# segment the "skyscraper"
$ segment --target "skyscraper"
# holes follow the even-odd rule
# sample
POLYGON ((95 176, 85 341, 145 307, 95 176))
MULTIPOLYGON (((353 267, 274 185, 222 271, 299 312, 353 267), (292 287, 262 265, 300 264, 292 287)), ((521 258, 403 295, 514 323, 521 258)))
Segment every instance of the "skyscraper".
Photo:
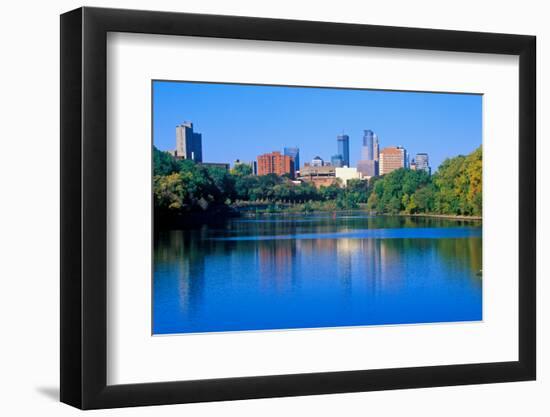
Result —
POLYGON ((430 174, 431 174, 431 169, 429 165, 429 158, 427 153, 417 153, 415 159, 416 165, 416 169, 419 170, 423 170, 430 174))
POLYGON ((406 167, 406 150, 402 147, 393 146, 384 148, 380 153, 379 167, 380 175, 387 174, 397 169, 406 167))
POLYGON ((350 166, 349 151, 349 136, 345 134, 342 134, 337 136, 337 154, 341 155, 342 157, 342 164, 345 166, 350 166))
POLYGON ((379 147, 378 136, 371 130, 364 130, 363 143, 361 151, 361 158, 357 165, 358 171, 365 177, 370 178, 378 175, 379 167, 379 147))
POLYGON ((185 122, 180 125, 176 126, 176 149, 174 153, 174 156, 179 159, 190 159, 198 163, 202 162, 202 134, 193 131, 193 124, 190 122, 185 122))
POLYGON ((357 171, 360 172, 363 177, 370 178, 378 175, 378 161, 372 160, 360 160, 357 164, 357 171))
POLYGON ((300 169, 300 161, 299 148, 297 147, 285 147, 284 150, 284 155, 287 156, 292 157, 294 161, 294 169, 297 171, 301 170, 300 169))
POLYGON ((372 130, 365 130, 364 133, 363 140, 362 155, 361 159, 364 160, 375 160, 374 155, 374 137, 376 136, 372 130))
POLYGON ((336 154, 331 157, 331 165, 335 167, 342 167, 347 164, 345 164, 343 158, 341 154, 336 154))
POLYGON ((378 137, 375 133, 373 136, 373 158, 375 161, 379 161, 379 142, 378 137))

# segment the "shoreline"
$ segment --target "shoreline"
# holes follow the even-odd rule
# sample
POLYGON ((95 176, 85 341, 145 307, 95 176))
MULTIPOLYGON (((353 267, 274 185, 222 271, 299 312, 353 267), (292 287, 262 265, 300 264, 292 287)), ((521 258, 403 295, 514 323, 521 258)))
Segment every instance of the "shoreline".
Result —
POLYGON ((421 218, 429 218, 446 220, 465 221, 482 222, 482 216, 473 216, 427 213, 408 214, 404 213, 391 214, 387 213, 378 213, 372 212, 363 208, 349 209, 318 209, 307 211, 282 209, 268 210, 235 210, 235 208, 221 207, 217 207, 216 209, 204 212, 194 212, 174 214, 162 213, 155 213, 154 218, 154 222, 155 228, 162 229, 183 229, 199 227, 203 225, 214 224, 221 224, 233 218, 250 218, 267 217, 286 216, 288 217, 324 214, 328 215, 345 214, 349 214, 353 213, 367 215, 374 217, 398 217, 421 218))
POLYGON ((455 215, 449 214, 427 213, 417 213, 413 214, 401 213, 392 214, 386 213, 380 213, 372 212, 363 208, 357 208, 353 209, 317 209, 309 211, 292 210, 284 209, 275 209, 272 211, 265 210, 255 211, 252 210, 239 212, 239 217, 252 217, 259 216, 282 215, 296 215, 294 214, 302 215, 324 213, 341 213, 360 212, 374 216, 388 216, 411 217, 418 217, 435 218, 452 220, 475 221, 481 221, 483 220, 482 216, 455 215))
POLYGON ((483 221, 482 216, 453 215, 451 214, 425 213, 408 214, 404 213, 391 214, 387 213, 375 213, 362 208, 358 208, 354 209, 318 209, 309 211, 305 211, 282 209, 276 209, 272 211, 263 210, 257 211, 250 210, 248 211, 240 211, 238 217, 276 216, 283 215, 305 215, 327 213, 351 213, 351 212, 368 214, 373 216, 390 217, 394 216, 399 217, 416 217, 441 219, 463 221, 483 221))
POLYGON ((393 216, 416 217, 424 217, 437 218, 453 220, 460 220, 479 221, 483 220, 482 216, 477 216, 455 215, 446 214, 426 213, 419 213, 415 214, 397 214, 393 215, 389 214, 382 214, 388 216, 393 216))

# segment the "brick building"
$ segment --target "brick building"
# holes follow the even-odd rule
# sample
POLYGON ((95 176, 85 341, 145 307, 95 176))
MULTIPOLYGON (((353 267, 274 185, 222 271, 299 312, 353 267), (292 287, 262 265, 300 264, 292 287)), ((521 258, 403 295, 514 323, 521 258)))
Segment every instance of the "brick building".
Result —
POLYGON ((406 164, 407 158, 405 149, 401 147, 387 147, 380 151, 379 166, 379 171, 380 175, 387 174, 397 169, 406 168, 406 164))
POLYGON ((280 176, 287 174, 293 179, 295 174, 294 158, 287 155, 283 155, 277 151, 257 156, 257 161, 258 175, 265 175, 274 173, 280 176))

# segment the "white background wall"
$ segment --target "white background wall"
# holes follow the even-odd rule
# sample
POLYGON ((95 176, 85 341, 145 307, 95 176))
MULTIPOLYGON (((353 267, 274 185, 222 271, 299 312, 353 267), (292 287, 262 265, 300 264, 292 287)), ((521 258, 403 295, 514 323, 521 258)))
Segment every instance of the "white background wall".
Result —
MULTIPOLYGON (((1 81, 0 176, 2 203, 0 207, 0 277, 2 284, 0 294, 0 319, 2 335, 0 346, 0 413, 4 415, 75 415, 78 411, 58 402, 59 274, 59 14, 82 5, 79 1, 65 0, 53 3, 33 1, 3 3, 0 27, 1 57, 1 81)), ((550 365, 547 354, 550 340, 549 307, 550 286, 546 280, 550 270, 544 258, 550 248, 550 221, 539 213, 550 211, 549 193, 543 188, 550 180, 550 167, 541 165, 541 155, 550 153, 550 145, 542 139, 549 134, 550 121, 543 120, 550 91, 548 79, 550 54, 550 28, 544 8, 546 2, 529 0, 511 2, 502 0, 446 2, 440 1, 356 1, 340 0, 336 2, 285 0, 265 2, 250 0, 197 0, 181 1, 157 0, 89 1, 85 5, 317 20, 448 29, 532 34, 538 36, 538 143, 539 177, 538 181, 539 333, 539 376, 536 382, 335 395, 99 411, 93 415, 188 415, 199 416, 222 415, 238 416, 315 414, 320 415, 404 415, 411 416, 518 415, 541 416, 549 413, 550 365)))

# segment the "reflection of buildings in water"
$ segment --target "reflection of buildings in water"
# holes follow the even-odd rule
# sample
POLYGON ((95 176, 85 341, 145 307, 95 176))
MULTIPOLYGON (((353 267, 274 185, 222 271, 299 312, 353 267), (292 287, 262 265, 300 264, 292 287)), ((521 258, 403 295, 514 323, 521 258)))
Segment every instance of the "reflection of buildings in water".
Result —
POLYGON ((334 259, 329 272, 339 279, 345 292, 351 295, 354 285, 365 287, 367 291, 375 293, 386 290, 395 284, 395 276, 388 270, 398 255, 384 247, 384 241, 379 239, 359 239, 341 238, 339 239, 302 239, 297 241, 298 249, 301 253, 311 258, 323 260, 334 259), (354 279, 361 281, 354 283, 354 279))
POLYGON ((297 281, 298 274, 296 274, 296 241, 292 239, 287 240, 273 240, 259 241, 257 248, 260 282, 263 287, 275 287, 278 291, 283 291, 295 285, 297 281))
POLYGON ((296 240, 296 245, 298 250, 302 254, 307 258, 323 260, 327 259, 327 257, 332 257, 337 253, 338 249, 338 243, 340 239, 325 239, 320 238, 316 239, 300 239, 296 240))
POLYGON ((375 295, 380 291, 382 283, 382 278, 381 245, 381 240, 377 239, 361 239, 361 255, 363 258, 367 290, 375 295))
POLYGON ((367 290, 374 295, 379 294, 399 288, 403 281, 405 274, 405 267, 400 253, 393 245, 395 239, 361 239, 361 250, 362 262, 364 266, 367 290))
POLYGON ((338 275, 347 294, 351 294, 352 289, 353 269, 353 257, 360 249, 360 239, 352 239, 342 238, 335 240, 336 246, 338 275))
POLYGON ((191 256, 182 259, 177 268, 177 282, 180 306, 182 310, 191 315, 198 310, 201 304, 204 293, 205 280, 205 276, 204 272, 205 268, 205 263, 204 256, 191 256))
POLYGON ((396 290, 403 286, 406 275, 407 264, 406 265, 402 247, 403 239, 383 239, 378 241, 379 245, 380 267, 379 281, 380 285, 379 289, 384 292, 396 290))
POLYGON ((345 248, 350 246, 342 242, 350 239, 320 239, 301 239, 297 241, 299 251, 308 259, 312 259, 318 262, 317 266, 323 264, 323 273, 332 279, 336 277, 341 279, 345 288, 351 288, 351 261, 349 251, 347 253, 345 248))
POLYGON ((336 248, 336 239, 300 239, 299 241, 300 251, 308 255, 314 254, 315 255, 321 252, 333 252, 336 248))
POLYGON ((349 297, 352 291, 353 269, 353 260, 352 258, 357 250, 358 240, 345 238, 335 239, 331 238, 327 239, 320 238, 316 239, 299 239, 295 241, 297 251, 307 264, 305 272, 309 274, 303 278, 309 280, 308 285, 313 287, 329 285, 332 288, 341 288, 345 297, 349 297))

